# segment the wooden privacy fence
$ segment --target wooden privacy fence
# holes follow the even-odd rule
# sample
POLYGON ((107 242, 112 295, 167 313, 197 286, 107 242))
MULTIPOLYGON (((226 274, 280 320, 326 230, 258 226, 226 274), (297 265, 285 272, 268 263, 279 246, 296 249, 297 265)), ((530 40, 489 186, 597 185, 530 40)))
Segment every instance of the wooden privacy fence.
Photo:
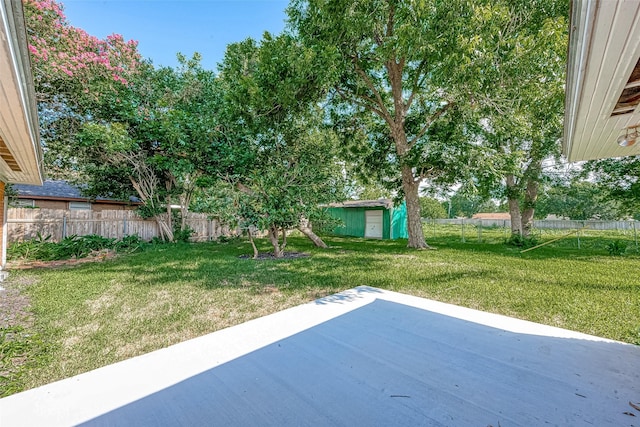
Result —
MULTIPOLYGON (((109 238, 121 239, 128 235, 137 235, 144 240, 150 240, 159 235, 157 224, 155 220, 142 219, 134 210, 105 210, 101 211, 48 209, 10 208, 7 213, 7 235, 8 241, 18 241, 29 240, 37 237, 38 233, 43 237, 50 236, 53 241, 59 241, 66 237, 74 235, 89 235, 94 234, 109 238)), ((208 218, 206 214, 198 213, 188 213, 186 223, 194 231, 191 241, 203 241, 214 240, 223 235, 232 235, 236 231, 216 220, 208 218)))

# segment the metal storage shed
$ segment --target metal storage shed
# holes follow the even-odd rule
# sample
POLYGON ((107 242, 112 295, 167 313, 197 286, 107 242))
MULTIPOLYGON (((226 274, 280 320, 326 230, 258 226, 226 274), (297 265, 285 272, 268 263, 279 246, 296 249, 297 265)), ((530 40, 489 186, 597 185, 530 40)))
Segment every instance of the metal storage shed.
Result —
POLYGON ((406 206, 404 202, 395 208, 392 199, 380 199, 378 200, 366 200, 350 201, 329 205, 328 211, 333 217, 341 220, 343 225, 337 227, 332 231, 336 234, 348 236, 384 239, 408 238, 406 206))

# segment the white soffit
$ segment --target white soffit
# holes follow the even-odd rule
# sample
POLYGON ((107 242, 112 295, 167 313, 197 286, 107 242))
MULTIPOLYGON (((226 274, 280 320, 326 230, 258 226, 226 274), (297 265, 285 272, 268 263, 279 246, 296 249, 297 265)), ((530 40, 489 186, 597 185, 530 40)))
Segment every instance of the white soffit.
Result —
POLYGON ((639 107, 623 114, 611 115, 619 108, 618 103, 624 90, 628 83, 640 58, 640 0, 573 0, 569 44, 567 74, 563 152, 569 161, 589 160, 640 154, 640 139, 633 147, 620 147, 617 143, 618 137, 625 134, 625 129, 640 123, 639 107))
POLYGON ((0 0, 0 180, 5 182, 41 185, 43 176, 42 163, 42 154, 39 138, 38 121, 23 13, 21 1, 9 0, 0 0))

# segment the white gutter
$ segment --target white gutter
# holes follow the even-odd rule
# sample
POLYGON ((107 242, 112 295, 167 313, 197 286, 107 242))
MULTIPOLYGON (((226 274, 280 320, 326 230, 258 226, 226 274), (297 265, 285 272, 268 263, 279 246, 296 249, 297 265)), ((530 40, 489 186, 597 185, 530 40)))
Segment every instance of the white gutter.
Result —
POLYGON ((563 154, 571 161, 571 150, 575 136, 575 127, 577 119, 577 113, 584 83, 584 75, 592 41, 592 29, 599 4, 599 0, 573 0, 571 6, 571 16, 567 64, 567 75, 565 88, 566 92, 565 99, 565 111, 563 149, 563 154), (574 34, 580 29, 580 33, 574 34))
POLYGON ((42 162, 42 149, 40 143, 39 125, 31 67, 31 63, 28 51, 27 36, 22 5, 22 1, 8 0, 0 0, 0 9, 2 21, 12 59, 12 66, 18 82, 17 88, 19 92, 24 115, 27 121, 30 142, 36 163, 37 182, 29 182, 29 184, 42 185, 44 174, 42 162))

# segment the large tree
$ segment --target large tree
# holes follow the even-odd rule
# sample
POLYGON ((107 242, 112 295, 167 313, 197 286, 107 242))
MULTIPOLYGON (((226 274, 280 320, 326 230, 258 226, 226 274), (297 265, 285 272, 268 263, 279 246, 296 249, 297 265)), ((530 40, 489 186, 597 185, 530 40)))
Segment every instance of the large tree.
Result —
POLYGON ((531 230, 540 183, 544 175, 544 163, 559 158, 562 127, 567 37, 568 33, 568 3, 554 0, 519 1, 478 2, 470 25, 478 30, 477 35, 464 43, 473 77, 469 79, 472 83, 475 102, 477 141, 482 143, 475 164, 475 180, 486 192, 496 194, 497 187, 501 187, 503 196, 508 202, 513 236, 527 236, 531 230))
POLYGON ((407 203, 409 247, 418 248, 428 247, 423 234, 418 189, 424 180, 438 174, 442 170, 443 156, 432 152, 434 145, 446 137, 452 146, 458 141, 440 132, 430 133, 436 123, 454 109, 465 82, 455 77, 459 62, 457 39, 465 36, 465 21, 471 11, 465 2, 374 0, 359 0, 347 2, 339 0, 293 0, 288 10, 291 27, 304 43, 318 52, 323 52, 328 60, 322 69, 335 74, 334 87, 334 112, 353 120, 354 133, 361 132, 377 153, 376 160, 390 166, 396 175, 391 181, 398 182, 397 190, 403 195, 407 203))
POLYGON ((620 215, 627 215, 639 219, 640 217, 640 156, 628 156, 623 158, 607 159, 587 162, 584 166, 584 173, 602 189, 601 196, 618 206, 620 215))
POLYGON ((45 164, 48 175, 56 177, 66 177, 73 173, 69 166, 74 166, 75 154, 69 142, 84 123, 91 119, 91 111, 96 104, 103 103, 103 98, 126 87, 137 73, 141 59, 135 41, 125 41, 121 35, 113 34, 102 40, 90 35, 81 29, 70 25, 65 17, 62 4, 52 0, 24 0, 25 18, 33 69, 36 96, 38 104, 42 141, 44 146, 45 164))
POLYGON ((203 151, 210 153, 209 145, 215 138, 217 92, 214 73, 200 68, 199 55, 189 60, 180 56, 181 65, 178 69, 168 68, 155 69, 149 64, 142 64, 139 71, 129 84, 105 98, 103 104, 96 104, 91 113, 92 120, 84 124, 74 141, 80 179, 88 184, 85 193, 91 196, 103 196, 127 199, 134 195, 144 203, 141 213, 156 220, 163 236, 168 240, 173 240, 175 230, 184 230, 186 214, 199 174, 199 165, 203 151), (172 204, 179 204, 182 212, 182 222, 178 227, 173 225, 171 208, 172 204))
POLYGON ((220 69, 221 86, 224 93, 224 106, 220 119, 222 123, 220 134, 224 152, 219 149, 217 157, 208 156, 208 175, 217 175, 242 194, 237 198, 243 228, 250 229, 267 230, 277 258, 283 255, 283 250, 286 245, 286 231, 296 227, 320 246, 327 246, 312 231, 308 223, 323 216, 321 204, 339 200, 342 196, 341 170, 336 157, 336 139, 330 129, 323 123, 324 115, 317 103, 323 98, 325 83, 314 79, 312 70, 324 63, 323 59, 287 34, 274 37, 266 33, 259 44, 251 39, 229 46, 220 69))

